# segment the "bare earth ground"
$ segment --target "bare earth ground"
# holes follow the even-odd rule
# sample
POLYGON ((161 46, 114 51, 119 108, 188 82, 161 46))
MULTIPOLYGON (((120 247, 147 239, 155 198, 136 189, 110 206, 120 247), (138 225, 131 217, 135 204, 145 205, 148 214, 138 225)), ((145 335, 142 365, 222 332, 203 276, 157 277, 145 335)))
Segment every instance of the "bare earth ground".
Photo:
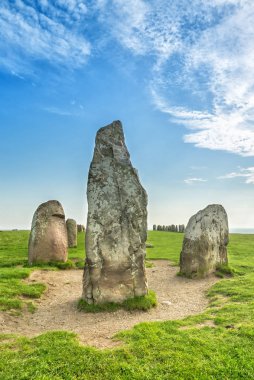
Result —
POLYGON ((113 335, 122 330, 129 329, 139 322, 160 321, 179 319, 202 312, 209 303, 204 293, 219 279, 213 276, 200 280, 192 280, 176 276, 179 267, 170 266, 167 260, 153 260, 154 268, 147 268, 147 273, 149 288, 155 291, 157 295, 158 306, 147 312, 136 311, 129 312, 122 310, 111 313, 99 313, 95 314, 79 312, 76 306, 82 292, 82 270, 51 271, 41 270, 33 272, 27 282, 41 282, 47 284, 47 289, 41 298, 36 302, 37 308, 34 314, 26 312, 20 316, 12 316, 6 313, 0 313, 0 324, 2 333, 13 333, 32 337, 51 330, 65 330, 77 333, 81 342, 87 345, 91 345, 99 348, 112 347, 118 344, 111 339, 113 335))

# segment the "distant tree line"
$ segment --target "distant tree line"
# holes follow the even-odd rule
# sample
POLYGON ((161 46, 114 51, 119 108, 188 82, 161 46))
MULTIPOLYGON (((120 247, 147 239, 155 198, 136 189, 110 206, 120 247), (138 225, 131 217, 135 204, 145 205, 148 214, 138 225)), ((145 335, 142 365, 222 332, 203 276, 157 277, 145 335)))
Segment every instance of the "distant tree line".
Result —
POLYGON ((156 230, 159 231, 177 232, 184 233, 185 229, 185 228, 184 224, 179 225, 175 225, 173 224, 168 226, 162 225, 153 225, 153 230, 156 231, 156 230))

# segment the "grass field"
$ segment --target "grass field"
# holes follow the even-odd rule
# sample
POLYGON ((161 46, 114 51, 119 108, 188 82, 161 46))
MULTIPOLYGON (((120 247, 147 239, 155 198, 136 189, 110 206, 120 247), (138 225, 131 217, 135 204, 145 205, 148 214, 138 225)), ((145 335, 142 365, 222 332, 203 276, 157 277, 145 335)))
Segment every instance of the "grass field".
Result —
MULTIPOLYGON (((212 287, 208 293, 210 304, 203 314, 178 321, 143 323, 136 326, 131 330, 119 333, 117 337, 125 342, 124 346, 113 349, 101 350, 80 345, 74 334, 62 331, 46 333, 35 338, 17 337, 13 335, 0 335, 1 344, 0 363, 0 378, 4 380, 34 379, 39 380, 124 379, 129 380, 208 379, 220 380, 229 379, 254 379, 254 235, 242 235, 234 234, 230 236, 229 255, 230 265, 235 271, 234 277, 223 279, 212 287), (204 326, 207 321, 213 322, 215 327, 204 326)), ((28 231, 23 231, 0 232, 0 307, 8 313, 21 312, 25 307, 32 311, 32 299, 40 296, 44 289, 43 284, 26 285, 22 280, 34 269, 27 266, 27 251, 28 231)), ((148 259, 167 259, 177 265, 183 235, 175 233, 151 231, 147 240, 154 246, 146 250, 148 259)), ((84 254, 84 234, 80 232, 78 248, 69 250, 70 265, 80 267, 84 254)), ((53 270, 60 270, 56 267, 49 267, 53 270)))

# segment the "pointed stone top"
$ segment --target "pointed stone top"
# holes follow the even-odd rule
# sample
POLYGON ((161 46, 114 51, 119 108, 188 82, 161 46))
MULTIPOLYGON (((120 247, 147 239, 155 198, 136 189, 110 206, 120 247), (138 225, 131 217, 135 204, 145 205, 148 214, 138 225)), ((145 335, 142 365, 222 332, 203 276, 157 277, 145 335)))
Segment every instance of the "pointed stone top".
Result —
POLYGON ((118 161, 125 162, 129 162, 129 158, 130 156, 127 148, 125 144, 125 139, 122 125, 121 121, 117 120, 106 126, 99 129, 96 136, 96 144, 95 148, 93 161, 95 162, 102 159, 102 157, 106 158, 107 157, 116 159, 118 161))
POLYGON ((123 129, 121 121, 117 120, 115 121, 114 121, 110 124, 106 126, 101 128, 97 131, 96 138, 96 142, 100 139, 108 139, 115 143, 117 143, 117 141, 121 141, 124 140, 124 136, 123 129))

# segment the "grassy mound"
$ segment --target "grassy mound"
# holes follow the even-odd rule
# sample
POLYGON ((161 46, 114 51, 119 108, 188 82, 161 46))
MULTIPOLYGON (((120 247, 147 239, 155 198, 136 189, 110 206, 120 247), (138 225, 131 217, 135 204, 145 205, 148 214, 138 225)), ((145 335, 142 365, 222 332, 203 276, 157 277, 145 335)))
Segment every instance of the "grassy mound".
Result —
POLYGON ((233 277, 235 273, 236 272, 234 268, 231 268, 228 264, 224 264, 222 265, 218 265, 216 268, 216 270, 215 275, 220 278, 229 277, 233 277))
POLYGON ((120 309, 124 309, 129 311, 133 310, 137 310, 146 311, 157 305, 157 301, 155 291, 149 290, 148 294, 144 296, 137 297, 131 298, 127 300, 120 304, 111 302, 100 304, 94 305, 96 304, 89 304, 85 301, 83 299, 79 300, 78 305, 78 310, 90 313, 107 312, 113 312, 120 309))

